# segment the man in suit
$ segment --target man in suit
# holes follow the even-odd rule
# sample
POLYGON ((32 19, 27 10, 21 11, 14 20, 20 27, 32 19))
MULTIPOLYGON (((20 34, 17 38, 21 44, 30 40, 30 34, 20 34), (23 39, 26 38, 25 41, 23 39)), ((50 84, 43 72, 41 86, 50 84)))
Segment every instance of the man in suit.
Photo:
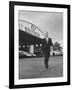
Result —
POLYGON ((45 59, 44 62, 46 69, 48 68, 48 65, 50 53, 50 47, 54 45, 53 44, 51 38, 48 37, 48 32, 46 32, 45 35, 45 37, 42 42, 42 48, 45 59))

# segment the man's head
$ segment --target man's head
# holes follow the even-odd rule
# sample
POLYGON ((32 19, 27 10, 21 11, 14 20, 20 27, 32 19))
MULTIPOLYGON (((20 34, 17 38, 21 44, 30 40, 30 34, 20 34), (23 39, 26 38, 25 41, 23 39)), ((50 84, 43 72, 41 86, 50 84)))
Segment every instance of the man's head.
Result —
POLYGON ((45 33, 45 38, 49 37, 48 36, 48 32, 45 33))

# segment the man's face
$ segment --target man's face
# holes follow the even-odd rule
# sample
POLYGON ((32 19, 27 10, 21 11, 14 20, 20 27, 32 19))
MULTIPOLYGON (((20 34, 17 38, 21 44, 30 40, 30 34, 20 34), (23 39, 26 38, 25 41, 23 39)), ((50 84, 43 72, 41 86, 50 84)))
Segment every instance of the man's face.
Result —
POLYGON ((45 38, 49 37, 48 36, 48 32, 45 33, 45 38))

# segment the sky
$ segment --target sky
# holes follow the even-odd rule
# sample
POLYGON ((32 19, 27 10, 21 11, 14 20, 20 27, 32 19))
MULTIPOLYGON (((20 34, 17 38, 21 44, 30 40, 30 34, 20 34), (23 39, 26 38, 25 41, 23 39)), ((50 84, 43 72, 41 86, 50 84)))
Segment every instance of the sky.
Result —
POLYGON ((59 12, 52 12, 38 11, 31 11, 19 10, 19 20, 24 20, 32 23, 36 25, 43 33, 48 32, 49 33, 49 37, 52 38, 53 43, 57 41, 58 42, 62 45, 60 46, 63 46, 63 13, 59 12))

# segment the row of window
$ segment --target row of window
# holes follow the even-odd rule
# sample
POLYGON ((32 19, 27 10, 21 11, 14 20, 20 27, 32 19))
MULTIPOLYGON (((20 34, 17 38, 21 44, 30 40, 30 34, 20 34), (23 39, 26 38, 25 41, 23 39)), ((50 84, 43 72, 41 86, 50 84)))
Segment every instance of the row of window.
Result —
MULTIPOLYGON (((25 47, 29 47, 31 45, 23 45, 22 47, 25 48, 25 47)), ((33 46, 39 47, 37 46, 42 46, 42 44, 38 45, 40 44, 36 44, 33 46)), ((21 44, 20 46, 19 44, 19 48, 21 48, 21 44)))

